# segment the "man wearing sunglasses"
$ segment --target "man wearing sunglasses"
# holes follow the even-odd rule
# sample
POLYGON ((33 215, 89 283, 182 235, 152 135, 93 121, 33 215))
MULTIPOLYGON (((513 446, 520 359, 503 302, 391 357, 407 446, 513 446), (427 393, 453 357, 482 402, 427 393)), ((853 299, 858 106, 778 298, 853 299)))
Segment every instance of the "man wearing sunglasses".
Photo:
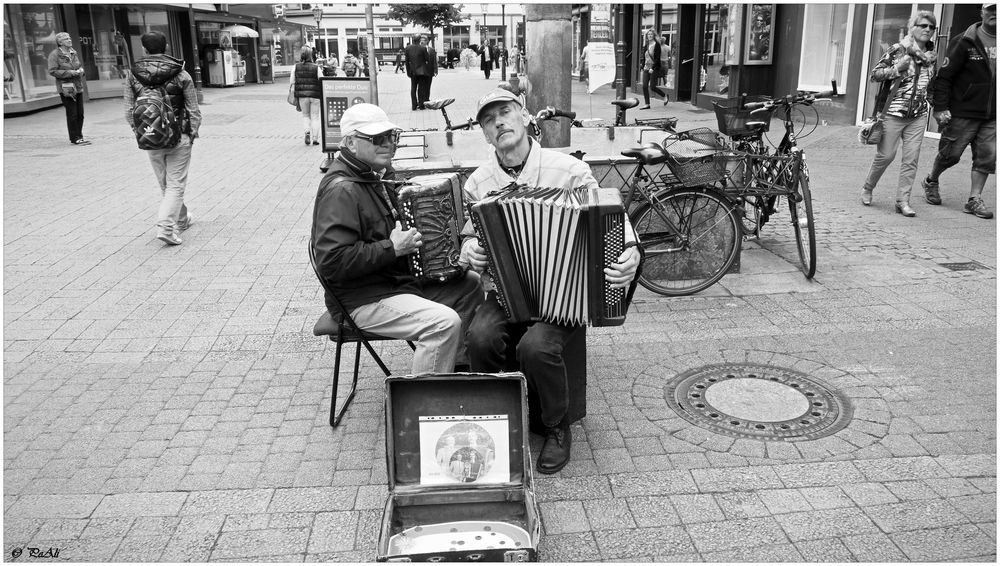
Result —
MULTIPOLYGON (((538 396, 542 423, 545 427, 545 439, 536 466, 541 473, 552 474, 562 469, 570 460, 571 432, 568 420, 569 398, 569 380, 566 361, 569 346, 585 332, 586 326, 568 326, 544 322, 525 324, 509 323, 498 301, 494 285, 486 274, 483 285, 489 292, 486 300, 477 312, 469 330, 468 343, 472 371, 499 372, 506 366, 509 342, 516 344, 517 361, 531 388, 538 396)), ((480 99, 476 118, 488 143, 494 148, 484 164, 471 174, 465 185, 464 194, 467 203, 477 202, 491 191, 516 183, 529 186, 574 189, 600 188, 588 165, 570 155, 541 147, 526 132, 531 119, 519 96, 505 89, 496 89, 480 99)), ((617 263, 604 270, 606 281, 614 288, 627 288, 635 277, 641 255, 637 245, 637 237, 626 219, 625 248, 617 263)), ((463 229, 462 259, 468 262, 474 270, 484 274, 487 264, 486 255, 476 236, 470 220, 463 229)))
POLYGON ((988 209, 981 196, 988 176, 995 173, 996 141, 996 3, 984 3, 982 7, 982 21, 972 25, 961 34, 952 39, 934 84, 932 97, 934 117, 942 128, 938 151, 931 171, 923 181, 926 201, 933 205, 940 205, 939 177, 946 170, 959 162, 966 147, 972 145, 972 165, 970 195, 963 208, 964 212, 985 219, 993 218, 993 212, 988 209))
MULTIPOLYGON (((466 368, 465 337, 469 321, 484 297, 478 274, 471 272, 446 283, 422 283, 410 274, 407 257, 422 245, 422 235, 414 229, 402 230, 399 220, 399 208, 391 164, 399 137, 399 129, 378 106, 363 103, 352 106, 343 113, 339 124, 343 136, 339 151, 319 186, 314 209, 312 237, 319 272, 362 330, 385 336, 412 341, 416 346, 412 366, 412 374, 445 373, 466 368)), ((332 297, 326 297, 327 307, 337 321, 343 318, 332 297)))

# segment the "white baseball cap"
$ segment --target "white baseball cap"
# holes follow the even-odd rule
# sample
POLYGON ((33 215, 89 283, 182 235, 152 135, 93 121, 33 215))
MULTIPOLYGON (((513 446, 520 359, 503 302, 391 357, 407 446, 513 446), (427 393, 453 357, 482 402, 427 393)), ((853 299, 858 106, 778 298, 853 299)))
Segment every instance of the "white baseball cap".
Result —
POLYGON ((389 121, 387 114, 382 109, 375 105, 367 103, 361 103, 350 107, 343 114, 340 120, 341 135, 345 136, 357 132, 367 135, 376 135, 391 130, 401 129, 400 127, 389 121))

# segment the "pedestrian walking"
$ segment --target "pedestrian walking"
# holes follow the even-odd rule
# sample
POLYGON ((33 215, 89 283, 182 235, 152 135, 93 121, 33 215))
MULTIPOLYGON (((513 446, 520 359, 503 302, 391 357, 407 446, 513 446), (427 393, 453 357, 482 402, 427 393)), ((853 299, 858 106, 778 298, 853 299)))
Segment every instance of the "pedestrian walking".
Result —
POLYGON ((345 76, 352 77, 357 76, 360 69, 360 63, 353 53, 347 52, 344 57, 341 68, 344 72, 345 76))
POLYGON ((140 39, 147 56, 133 64, 126 78, 124 96, 127 123, 135 130, 136 126, 133 110, 138 96, 151 88, 163 92, 176 120, 172 127, 177 128, 179 140, 175 147, 147 150, 147 154, 160 187, 161 197, 157 215, 157 238, 170 245, 180 245, 182 241, 179 235, 193 224, 193 218, 184 203, 184 199, 194 140, 198 137, 201 121, 201 115, 197 100, 197 94, 192 77, 183 69, 183 61, 166 55, 167 38, 161 31, 151 31, 143 34, 140 39))
POLYGON ((424 110, 423 104, 428 100, 432 78, 435 73, 436 63, 433 68, 427 46, 427 37, 419 34, 405 50, 407 75, 410 79, 411 83, 410 95, 411 99, 411 110, 424 110))
MULTIPOLYGON (((415 346, 411 374, 453 373, 457 362, 464 371, 468 368, 465 340, 466 330, 484 295, 477 274, 470 273, 446 282, 420 281, 410 274, 408 257, 422 245, 422 235, 413 228, 402 230, 400 222, 400 211, 391 164, 401 131, 378 106, 362 102, 347 109, 340 119, 342 138, 339 151, 321 182, 315 200, 311 241, 316 257, 317 271, 337 296, 361 330, 413 342, 415 346)), ((325 299, 330 313, 338 320, 344 316, 331 296, 325 299)))
POLYGON ((424 90, 421 94, 421 104, 428 101, 430 98, 430 92, 434 78, 438 75, 439 70, 438 57, 433 46, 427 45, 426 47, 428 64, 430 68, 430 73, 423 82, 424 90))
POLYGON ((394 74, 399 73, 403 68, 403 56, 404 52, 403 49, 399 49, 396 54, 395 59, 395 65, 394 74))
POLYGON ((479 50, 481 69, 484 73, 486 79, 489 80, 492 68, 497 58, 497 53, 495 48, 484 38, 479 50))
POLYGON ((645 32, 645 39, 644 60, 642 68, 642 89, 645 105, 639 109, 650 109, 650 104, 649 91, 650 89, 664 99, 663 105, 667 104, 665 92, 656 85, 661 64, 661 47, 656 34, 651 28, 645 32))
POLYGON ((996 3, 984 3, 981 12, 982 21, 974 24, 951 40, 945 58, 935 82, 932 97, 934 117, 942 128, 937 155, 931 171, 922 182, 926 201, 933 205, 940 205, 939 178, 944 171, 958 163, 967 146, 972 145, 972 167, 969 199, 964 206, 964 212, 986 219, 992 218, 993 214, 982 200, 982 193, 988 176, 995 173, 996 141, 996 3))
POLYGON ((590 48, 589 43, 585 42, 580 55, 579 68, 579 77, 580 83, 589 80, 589 61, 588 63, 590 48))
POLYGON ((90 145, 90 141, 83 138, 82 131, 84 120, 84 77, 85 73, 78 53, 73 49, 71 36, 65 32, 56 33, 57 48, 48 54, 47 68, 48 74, 56 78, 56 88, 65 109, 67 126, 70 142, 76 145, 90 145))
POLYGON ((320 112, 322 89, 320 81, 321 71, 319 67, 313 60, 313 51, 309 46, 303 46, 300 52, 300 62, 295 65, 290 79, 293 91, 300 105, 303 126, 305 133, 303 142, 307 145, 318 145, 321 131, 320 112))
POLYGON ((884 109, 883 134, 863 187, 861 201, 866 207, 872 203, 873 190, 889 164, 894 161, 900 141, 903 149, 895 199, 895 211, 907 218, 917 215, 910 205, 910 194, 915 179, 928 109, 927 88, 934 74, 935 53, 932 39, 936 28, 937 19, 931 11, 920 10, 910 19, 908 35, 888 49, 870 73, 870 81, 883 83, 876 98, 876 106, 884 109))

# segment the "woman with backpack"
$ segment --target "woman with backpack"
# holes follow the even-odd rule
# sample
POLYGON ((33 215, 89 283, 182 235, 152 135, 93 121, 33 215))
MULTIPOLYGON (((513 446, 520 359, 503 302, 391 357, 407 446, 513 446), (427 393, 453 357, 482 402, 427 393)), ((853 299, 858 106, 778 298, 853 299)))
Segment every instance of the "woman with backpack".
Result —
POLYGON ((649 89, 657 94, 664 98, 664 105, 668 104, 665 92, 655 85, 659 74, 661 63, 661 46, 654 31, 650 29, 645 32, 645 38, 644 61, 642 69, 642 88, 645 104, 641 109, 650 109, 649 89))
POLYGON ((305 145, 318 145, 320 136, 320 108, 322 92, 320 78, 321 68, 314 62, 312 49, 307 46, 301 48, 300 57, 300 62, 296 64, 290 78, 292 88, 301 108, 303 123, 305 131, 305 145))

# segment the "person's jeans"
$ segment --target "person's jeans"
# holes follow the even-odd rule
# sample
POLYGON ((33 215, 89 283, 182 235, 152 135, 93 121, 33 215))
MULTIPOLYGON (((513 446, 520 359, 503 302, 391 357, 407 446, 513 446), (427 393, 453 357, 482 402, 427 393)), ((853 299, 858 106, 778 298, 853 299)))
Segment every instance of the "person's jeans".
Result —
POLYGON ((996 157, 996 120, 981 120, 962 118, 952 118, 941 132, 937 155, 929 178, 936 181, 945 170, 958 163, 967 146, 972 145, 972 153, 973 159, 972 170, 986 174, 994 174, 996 157))
POLYGON ((310 134, 312 140, 318 141, 320 136, 320 108, 321 100, 312 98, 299 98, 300 105, 302 110, 302 118, 304 131, 310 134))
POLYGON ((469 271, 464 277, 445 283, 430 283, 423 286, 423 297, 411 294, 395 295, 354 309, 350 314, 358 326, 366 331, 389 337, 416 342, 411 371, 413 375, 432 373, 449 373, 455 370, 455 363, 467 363, 465 336, 477 307, 483 302, 483 293, 478 274, 469 271))
POLYGON ((65 109, 68 133, 70 141, 73 142, 83 138, 82 132, 82 128, 84 120, 84 106, 83 93, 81 92, 76 95, 75 99, 60 94, 61 101, 65 109))
POLYGON ((654 84, 651 86, 652 75, 652 71, 648 71, 642 70, 642 88, 645 104, 646 105, 650 105, 649 91, 650 89, 661 97, 665 97, 665 92, 654 84))
POLYGON ((863 187, 867 191, 872 191, 887 168, 895 158, 900 141, 902 141, 902 154, 895 203, 909 203, 910 194, 918 166, 919 154, 927 119, 926 115, 913 118, 903 118, 885 115, 883 136, 877 147, 876 154, 863 187))
POLYGON ((155 175, 160 186, 162 196, 157 217, 157 226, 162 233, 173 233, 179 222, 187 222, 187 209, 183 202, 191 156, 192 145, 188 135, 182 134, 181 139, 177 147, 168 149, 147 150, 148 155, 155 175))
POLYGON ((541 411, 541 422, 548 427, 554 427, 560 424, 566 414, 569 404, 568 380, 563 352, 577 332, 586 332, 586 326, 562 326, 543 322, 527 323, 509 323, 495 292, 491 291, 473 319, 467 338, 471 371, 476 372, 495 373, 505 370, 508 348, 511 343, 516 343, 516 357, 530 387, 537 392, 541 411))

